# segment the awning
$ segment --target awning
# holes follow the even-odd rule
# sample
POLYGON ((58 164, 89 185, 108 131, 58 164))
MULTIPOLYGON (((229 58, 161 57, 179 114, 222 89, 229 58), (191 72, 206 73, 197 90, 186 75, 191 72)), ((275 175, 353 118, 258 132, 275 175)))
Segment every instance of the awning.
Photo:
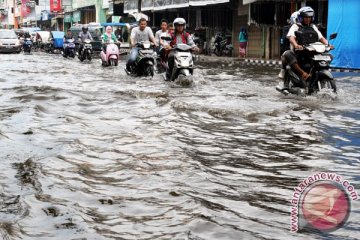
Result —
MULTIPOLYGON (((214 4, 228 3, 231 0, 142 0, 141 3, 141 11, 155 11, 169 9, 173 9, 186 7, 193 6, 204 6, 214 4)), ((124 2, 124 13, 138 12, 138 1, 136 0, 128 0, 124 2)))
POLYGON ((252 3, 257 1, 259 0, 243 0, 243 5, 252 3))
MULTIPOLYGON (((244 5, 256 2, 289 2, 289 3, 293 1, 291 0, 243 0, 243 5, 244 5)), ((296 0, 298 1, 300 0, 296 0)))
POLYGON ((202 6, 214 4, 226 3, 230 1, 228 0, 190 0, 189 3, 190 6, 202 6))

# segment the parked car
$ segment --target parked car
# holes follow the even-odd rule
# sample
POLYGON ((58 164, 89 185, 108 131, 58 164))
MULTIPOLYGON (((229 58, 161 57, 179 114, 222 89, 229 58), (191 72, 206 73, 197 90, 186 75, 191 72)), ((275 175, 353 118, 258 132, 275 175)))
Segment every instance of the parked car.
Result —
POLYGON ((9 30, 1 29, 0 32, 0 52, 11 53, 20 53, 21 51, 21 45, 17 35, 16 34, 14 30, 9 30))

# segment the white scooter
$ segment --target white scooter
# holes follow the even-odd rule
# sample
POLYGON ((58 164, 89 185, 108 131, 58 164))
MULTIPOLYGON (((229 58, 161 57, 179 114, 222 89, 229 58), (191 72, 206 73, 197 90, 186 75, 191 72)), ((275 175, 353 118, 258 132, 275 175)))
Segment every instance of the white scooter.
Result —
POLYGON ((192 52, 192 47, 186 44, 178 44, 173 47, 172 51, 175 51, 174 58, 174 65, 172 70, 172 74, 168 80, 170 81, 174 81, 178 78, 186 78, 193 75, 194 65, 193 57, 192 52))

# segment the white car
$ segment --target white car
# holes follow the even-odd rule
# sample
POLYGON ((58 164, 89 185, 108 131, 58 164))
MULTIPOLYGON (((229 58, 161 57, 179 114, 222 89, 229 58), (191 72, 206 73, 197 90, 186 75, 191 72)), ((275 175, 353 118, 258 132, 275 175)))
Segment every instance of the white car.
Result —
POLYGON ((2 29, 0 31, 0 52, 9 53, 13 52, 14 53, 20 53, 21 51, 21 44, 14 30, 10 30, 2 29))

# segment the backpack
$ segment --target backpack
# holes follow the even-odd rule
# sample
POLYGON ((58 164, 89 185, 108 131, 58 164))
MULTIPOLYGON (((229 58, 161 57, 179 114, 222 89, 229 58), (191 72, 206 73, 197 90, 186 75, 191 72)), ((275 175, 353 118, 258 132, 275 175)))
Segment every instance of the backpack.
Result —
POLYGON ((315 25, 311 24, 310 26, 304 26, 300 24, 297 24, 299 28, 298 32, 302 32, 303 33, 299 36, 297 36, 297 40, 298 44, 303 45, 305 45, 313 43, 318 42, 319 38, 319 37, 317 33, 313 27, 315 25))

